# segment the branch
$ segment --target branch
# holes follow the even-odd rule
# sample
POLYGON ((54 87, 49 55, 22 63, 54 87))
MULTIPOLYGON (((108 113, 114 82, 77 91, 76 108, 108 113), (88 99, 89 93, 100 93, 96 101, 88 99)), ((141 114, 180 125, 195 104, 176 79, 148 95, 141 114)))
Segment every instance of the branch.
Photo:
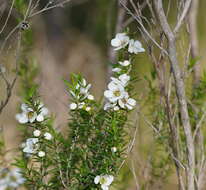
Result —
MULTIPOLYGON (((184 7, 184 8, 181 15, 180 16, 179 20, 178 20, 176 25, 174 29, 174 32, 175 34, 178 33, 179 29, 180 29, 187 14, 189 10, 192 0, 187 0, 186 1, 184 7)), ((193 0, 194 1, 196 0, 193 0)))
MULTIPOLYGON (((3 52, 4 49, 7 43, 11 36, 15 34, 18 30, 19 34, 18 43, 16 53, 17 51, 15 62, 16 67, 14 79, 10 82, 7 80, 4 74, 5 73, 0 73, 0 76, 5 83, 6 85, 6 95, 5 99, 0 102, 0 114, 1 114, 4 108, 5 108, 9 101, 11 97, 13 88, 14 88, 18 75, 18 63, 20 55, 21 43, 21 28, 20 30, 21 23, 19 23, 11 30, 5 38, 0 48, 0 57, 2 56, 3 52)), ((64 6, 67 3, 71 1, 72 0, 66 0, 62 2, 58 3, 54 5, 51 5, 51 3, 47 4, 44 8, 39 11, 32 13, 38 6, 40 1, 41 0, 37 0, 36 4, 32 7, 33 0, 29 0, 29 3, 25 14, 23 17, 23 21, 25 21, 32 17, 40 14, 51 9, 64 6)), ((9 19, 12 13, 13 8, 14 6, 15 0, 13 0, 8 14, 5 22, 1 30, 0 29, 0 34, 3 32, 7 25, 9 19)))
POLYGON ((18 42, 16 54, 15 64, 16 66, 16 71, 14 79, 11 81, 13 82, 9 82, 5 76, 4 73, 0 73, 0 75, 4 81, 6 85, 6 97, 4 101, 3 99, 0 103, 0 114, 1 114, 6 105, 7 105, 12 94, 12 91, 15 85, 17 79, 18 73, 18 63, 20 55, 21 43, 21 32, 20 30, 18 37, 18 42))
POLYGON ((15 0, 13 0, 8 14, 5 22, 0 32, 1 35, 4 30, 7 24, 12 12, 14 6, 15 0))
POLYGON ((121 169, 124 165, 129 155, 132 151, 136 141, 136 138, 139 127, 139 122, 138 124, 139 118, 139 111, 136 112, 136 117, 134 118, 136 118, 134 126, 135 127, 135 131, 133 137, 133 138, 130 142, 127 148, 125 159, 123 160, 120 166, 117 171, 117 175, 119 173, 121 169))
POLYGON ((30 18, 45 12, 46 11, 50 10, 55 8, 62 7, 67 3, 71 1, 72 0, 66 0, 64 1, 51 6, 48 6, 51 4, 48 4, 42 9, 28 16, 30 17, 27 18, 30 18))
MULTIPOLYGON (((198 32, 197 29, 197 17, 199 1, 197 0, 193 0, 191 6, 191 10, 190 10, 188 22, 189 22, 189 32, 191 47, 191 55, 193 59, 197 59, 199 56, 198 32)), ((197 61, 194 67, 194 85, 197 86, 199 82, 200 78, 200 65, 199 61, 197 61)))
MULTIPOLYGON (((187 179, 187 184, 188 190, 194 190, 195 186, 194 184, 195 174, 195 158, 194 143, 192 135, 191 127, 190 122, 187 105, 186 98, 184 81, 183 80, 182 75, 177 57, 176 47, 175 40, 175 36, 170 27, 165 14, 163 7, 162 0, 153 0, 155 7, 156 13, 160 22, 160 25, 168 41, 168 50, 170 62, 171 67, 175 82, 176 96, 177 94, 178 102, 180 107, 181 121, 183 126, 186 139, 187 153, 188 164, 187 179)), ((188 9, 184 8, 184 10, 175 30, 176 32, 180 27, 182 22, 180 21, 184 19, 185 12, 188 9)), ((190 0, 189 0, 185 6, 186 7, 188 6, 188 2, 190 2, 190 0)))
POLYGON ((206 116, 206 111, 205 111, 202 116, 198 123, 197 124, 193 135, 193 139, 195 139, 197 135, 197 134, 200 129, 201 128, 206 116))
POLYGON ((132 12, 124 3, 122 0, 120 0, 121 5, 127 10, 128 14, 130 14, 137 22, 140 26, 145 35, 157 46, 160 50, 164 52, 164 54, 168 55, 168 53, 164 48, 160 46, 156 40, 152 37, 143 24, 139 18, 134 14, 132 12))

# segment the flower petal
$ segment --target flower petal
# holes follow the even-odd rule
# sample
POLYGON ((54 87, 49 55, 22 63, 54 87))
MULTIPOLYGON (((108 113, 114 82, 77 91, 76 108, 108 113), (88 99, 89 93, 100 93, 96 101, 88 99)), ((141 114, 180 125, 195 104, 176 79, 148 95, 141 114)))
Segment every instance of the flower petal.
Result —
POLYGON ((36 118, 36 119, 38 122, 42 122, 44 119, 44 115, 43 114, 39 114, 36 118))
POLYGON ((28 105, 24 103, 21 105, 21 109, 23 112, 27 112, 28 110, 28 105))
POLYGON ((29 117, 29 122, 32 123, 34 122, 37 117, 37 113, 35 112, 34 112, 32 117, 30 119, 29 117))
POLYGON ((108 85, 108 89, 112 91, 114 91, 118 89, 118 88, 117 84, 112 81, 112 83, 111 81, 108 85))
POLYGON ((97 184, 100 182, 100 176, 96 176, 94 180, 94 183, 97 184))
POLYGON ((136 104, 136 100, 135 100, 131 98, 128 99, 128 104, 132 105, 130 106, 135 106, 136 104))
POLYGON ((42 107, 41 112, 42 115, 45 116, 49 113, 49 111, 46 107, 42 107))
POLYGON ((107 89, 104 93, 104 96, 107 98, 111 98, 113 95, 112 91, 108 90, 107 89))
POLYGON ((102 190, 109 190, 109 187, 106 185, 102 184, 101 186, 102 190))
POLYGON ((121 45, 121 41, 119 39, 115 38, 111 40, 111 45, 114 47, 119 47, 121 45))
POLYGON ((24 124, 28 122, 28 118, 26 114, 24 113, 20 113, 22 114, 16 114, 16 118, 19 123, 24 124))
POLYGON ((113 68, 112 71, 115 72, 120 72, 122 70, 119 68, 113 68))
POLYGON ((126 60, 122 62, 120 60, 119 64, 126 67, 126 66, 130 65, 130 61, 128 60, 126 60))
POLYGON ((125 108, 125 102, 124 104, 123 99, 119 99, 118 101, 119 105, 121 108, 125 108))

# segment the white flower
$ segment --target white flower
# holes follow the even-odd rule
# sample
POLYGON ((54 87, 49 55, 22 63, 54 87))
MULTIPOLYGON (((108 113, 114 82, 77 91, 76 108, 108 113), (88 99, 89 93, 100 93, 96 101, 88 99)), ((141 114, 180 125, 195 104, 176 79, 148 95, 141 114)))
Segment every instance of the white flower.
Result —
POLYGON ((77 104, 75 103, 71 103, 70 106, 70 110, 75 110, 77 108, 77 104))
POLYGON ((50 133, 46 132, 44 135, 44 138, 47 140, 51 140, 52 139, 52 135, 50 133))
POLYGON ((87 83, 85 79, 83 77, 82 81, 82 85, 85 86, 87 85, 87 83))
POLYGON ((129 42, 129 37, 125 34, 127 33, 119 33, 117 34, 116 34, 115 38, 111 40, 111 45, 114 47, 116 48, 113 50, 119 50, 127 46, 129 42))
POLYGON ((43 107, 45 106, 41 103, 38 108, 39 110, 40 108, 40 112, 37 116, 36 120, 40 122, 42 122, 44 119, 47 114, 48 116, 49 110, 45 107, 43 107))
POLYGON ((0 190, 14 189, 15 187, 15 189, 19 187, 19 186, 25 182, 25 179, 21 176, 23 175, 19 172, 21 172, 19 168, 14 168, 10 170, 7 168, 2 168, 4 169, 0 169, 0 190))
POLYGON ((85 95, 86 98, 89 94, 89 89, 91 88, 91 84, 86 85, 88 86, 82 87, 80 89, 80 94, 85 95))
POLYGON ((85 96, 82 98, 87 98, 89 94, 89 89, 91 88, 91 84, 87 84, 86 80, 84 79, 81 80, 83 81, 79 84, 80 94, 85 96))
POLYGON ((119 68, 113 68, 112 71, 115 72, 120 72, 122 70, 119 68))
POLYGON ((17 187, 25 182, 25 180, 22 176, 21 171, 19 168, 14 168, 14 170, 13 168, 9 174, 10 179, 10 183, 9 186, 12 187, 17 188, 17 187))
POLYGON ((16 114, 16 119, 20 122, 18 123, 24 124, 29 122, 32 123, 34 122, 37 116, 37 113, 35 112, 34 111, 31 107, 30 109, 27 104, 22 104, 21 107, 22 113, 16 114))
POLYGON ((33 134, 35 137, 39 137, 41 133, 41 131, 39 130, 35 130, 33 133, 33 134))
POLYGON ((90 94, 89 94, 87 98, 87 99, 92 100, 94 100, 94 96, 90 94))
POLYGON ((30 122, 28 123, 33 123, 35 120, 40 122, 44 120, 44 118, 48 113, 48 109, 42 104, 41 103, 38 107, 40 113, 38 115, 37 112, 35 112, 32 108, 28 107, 28 105, 23 103, 21 106, 22 113, 16 114, 16 119, 17 119, 19 123, 24 124, 30 122))
POLYGON ((143 48, 141 43, 137 40, 135 42, 133 39, 129 41, 129 45, 128 52, 136 54, 143 52, 145 52, 145 49, 143 48))
POLYGON ((124 86, 126 86, 130 79, 130 76, 126 74, 123 74, 119 76, 119 80, 121 81, 124 86))
POLYGON ((84 79, 80 80, 79 80, 75 87, 76 90, 72 91, 71 89, 70 91, 71 95, 76 99, 80 99, 82 100, 86 98, 90 95, 89 93, 90 87, 91 89, 91 84, 87 84, 87 81, 84 79))
POLYGON ((114 179, 115 178, 111 175, 98 175, 100 176, 96 176, 94 180, 95 185, 96 184, 100 184, 102 189, 103 190, 109 190, 109 186, 111 185, 114 179))
POLYGON ((88 106, 88 108, 87 106, 85 110, 88 112, 91 110, 91 107, 88 106))
POLYGON ((10 182, 9 173, 8 174, 9 170, 6 168, 0 168, 0 190, 6 190, 9 186, 10 182))
POLYGON ((81 109, 85 106, 85 102, 82 102, 78 104, 79 109, 81 109))
POLYGON ((124 97, 126 92, 125 91, 124 87, 120 84, 116 83, 112 81, 112 83, 111 81, 108 85, 108 91, 107 89, 104 93, 104 96, 111 102, 115 102, 124 97))
POLYGON ((111 150, 113 153, 117 152, 117 148, 116 147, 112 147, 111 150))
POLYGON ((0 179, 0 190, 7 190, 9 187, 10 180, 9 182, 7 178, 2 178, 4 179, 0 179))
POLYGON ((39 140, 37 139, 39 138, 30 138, 28 139, 27 139, 23 147, 23 152, 26 153, 31 154, 35 153, 38 148, 38 144, 37 144, 39 140))
POLYGON ((114 83, 122 85, 124 87, 127 85, 130 79, 130 76, 126 74, 123 74, 119 76, 118 79, 113 77, 111 77, 111 78, 114 83))
POLYGON ((119 64, 126 67, 127 66, 131 64, 129 60, 126 60, 122 62, 120 61, 119 60, 119 64))
POLYGON ((130 110, 132 110, 136 105, 136 100, 135 100, 131 98, 130 99, 128 94, 126 95, 121 99, 118 101, 120 107, 122 108, 126 108, 130 110))
POLYGON ((39 157, 44 157, 45 156, 45 152, 43 151, 39 151, 38 154, 39 157))

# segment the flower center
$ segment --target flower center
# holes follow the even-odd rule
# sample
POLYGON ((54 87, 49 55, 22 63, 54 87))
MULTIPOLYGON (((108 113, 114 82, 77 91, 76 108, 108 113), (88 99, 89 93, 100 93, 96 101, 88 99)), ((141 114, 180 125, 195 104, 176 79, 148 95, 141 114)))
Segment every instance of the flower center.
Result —
POLYGON ((27 114, 29 119, 30 119, 34 116, 34 112, 33 111, 29 111, 31 112, 27 112, 29 113, 27 114))
POLYGON ((17 180, 18 179, 14 176, 10 176, 10 178, 12 182, 16 182, 17 180))
POLYGON ((115 90, 113 94, 117 97, 119 97, 121 94, 119 90, 116 91, 115 90))
POLYGON ((122 102, 125 104, 127 104, 127 100, 124 98, 123 97, 122 102))
POLYGON ((106 183, 106 179, 103 177, 101 177, 100 182, 101 185, 106 183))

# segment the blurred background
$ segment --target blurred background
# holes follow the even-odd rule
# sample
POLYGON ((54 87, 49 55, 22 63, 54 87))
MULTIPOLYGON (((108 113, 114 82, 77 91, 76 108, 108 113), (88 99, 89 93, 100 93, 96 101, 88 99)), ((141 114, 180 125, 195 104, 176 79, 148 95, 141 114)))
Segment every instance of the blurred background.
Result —
MULTIPOLYGON (((64 130, 67 125, 69 98, 62 79, 69 79, 70 72, 81 73, 92 85, 92 91, 96 98, 100 98, 102 95, 107 83, 109 66, 114 60, 110 47, 110 41, 114 36, 117 29, 116 24, 120 8, 116 0, 73 0, 63 8, 57 8, 44 13, 39 16, 33 18, 30 23, 33 31, 33 47, 28 51, 34 56, 39 67, 39 73, 36 81, 40 86, 40 94, 44 102, 51 112, 55 114, 56 118, 55 125, 59 130, 64 130)), ((168 190, 177 189, 176 181, 173 174, 173 169, 168 168, 170 175, 163 179, 161 171, 161 163, 157 167, 158 169, 154 175, 149 174, 151 168, 147 164, 150 158, 151 152, 155 150, 153 146, 152 131, 145 123, 140 121, 140 125, 135 147, 133 152, 130 156, 131 160, 125 166, 122 170, 120 177, 120 186, 116 189, 121 190, 136 190, 136 185, 135 181, 144 181, 145 184, 149 183, 149 189, 146 184, 144 189, 157 190, 161 189, 168 190), (135 170, 137 177, 136 180, 133 174, 135 170)), ((15 115, 17 112, 17 107, 21 102, 18 82, 11 99, 4 111, 0 116, 0 126, 3 127, 5 143, 8 150, 16 148, 20 141, 18 129, 16 127, 15 115)), ((201 67, 204 68, 206 59, 206 39, 205 35, 206 31, 206 19, 205 14, 206 0, 199 0, 198 23, 198 30, 200 46, 200 57, 201 67)), ((136 69, 134 73, 141 79, 146 76, 150 77, 151 64, 146 53, 138 55, 134 63, 136 69)), ((125 15, 125 25, 130 28, 136 39, 143 41, 134 21, 130 21, 128 15, 125 15)), ((145 80, 141 80, 136 85, 137 94, 140 99, 147 93, 146 84, 145 80)), ((175 1, 172 0, 171 9, 171 23, 175 12, 175 1)), ((6 60, 7 63, 6 68, 9 70, 12 57, 8 54, 6 60)), ((14 154, 9 151, 5 158, 10 162, 14 154)), ((14 25, 16 19, 10 19, 8 30, 14 25)), ((49 2, 41 0, 42 7, 49 2)), ((4 5, 5 1, 1 0, 0 4, 4 5)), ((4 93, 0 89, 0 96, 4 93)), ((185 50, 181 48, 179 53, 185 50)), ((120 31, 126 29, 121 27, 120 31)), ((146 50, 148 49, 143 45, 146 50)))

